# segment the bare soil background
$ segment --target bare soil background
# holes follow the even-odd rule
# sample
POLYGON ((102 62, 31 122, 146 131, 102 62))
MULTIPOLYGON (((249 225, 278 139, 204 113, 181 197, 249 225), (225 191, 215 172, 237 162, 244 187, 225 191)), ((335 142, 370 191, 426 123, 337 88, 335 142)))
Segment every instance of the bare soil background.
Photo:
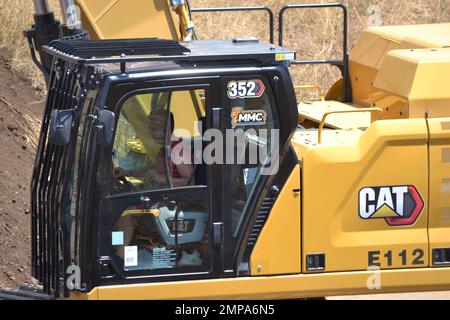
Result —
POLYGON ((14 287, 26 281, 30 281, 30 262, 31 258, 30 245, 30 231, 29 188, 38 132, 40 127, 40 121, 42 110, 42 98, 37 95, 35 89, 12 73, 10 54, 4 49, 0 49, 0 287, 14 287))
MULTIPOLYGON (((0 287, 15 287, 26 281, 30 281, 30 240, 29 187, 44 101, 44 82, 37 68, 32 64, 26 42, 21 32, 32 25, 33 7, 31 0, 0 0, 0 287)), ((374 13, 379 13, 379 22, 384 25, 450 22, 450 0, 344 0, 349 10, 349 36, 350 48, 354 45, 367 24, 374 22, 374 13)), ((299 59, 333 58, 342 54, 341 48, 342 34, 342 14, 333 9, 319 11, 291 12, 286 15, 285 30, 285 46, 297 50, 299 59)), ((198 38, 203 39, 218 39, 255 36, 268 42, 267 20, 264 13, 195 13, 194 17, 198 38)), ((297 84, 319 84, 326 90, 339 76, 335 68, 307 66, 293 68, 292 73, 297 84)), ((212 0, 191 0, 192 7, 205 7, 266 5, 272 7, 276 14, 284 4, 302 3, 333 2, 314 0, 212 0)), ((356 298, 368 299, 377 298, 450 299, 450 293, 411 294, 402 295, 360 296, 356 298)), ((59 18, 58 0, 48 0, 51 6, 59 18)))

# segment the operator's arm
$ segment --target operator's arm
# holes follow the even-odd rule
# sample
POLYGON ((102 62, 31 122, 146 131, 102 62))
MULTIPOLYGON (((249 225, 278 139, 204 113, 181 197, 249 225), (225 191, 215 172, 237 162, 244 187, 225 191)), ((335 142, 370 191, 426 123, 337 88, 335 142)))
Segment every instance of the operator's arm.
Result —
POLYGON ((173 177, 173 183, 175 187, 187 186, 188 181, 191 176, 194 169, 194 166, 192 162, 192 157, 188 156, 186 159, 184 152, 187 148, 191 148, 191 146, 181 142, 174 147, 174 152, 172 152, 172 161, 176 164, 176 168, 178 172, 180 177, 173 177))

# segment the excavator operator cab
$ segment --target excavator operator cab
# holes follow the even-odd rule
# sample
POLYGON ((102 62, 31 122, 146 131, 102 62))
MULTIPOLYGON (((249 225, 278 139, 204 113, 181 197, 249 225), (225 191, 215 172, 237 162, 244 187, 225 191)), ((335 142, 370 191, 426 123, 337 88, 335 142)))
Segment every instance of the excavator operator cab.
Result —
POLYGON ((95 288, 105 286, 243 276, 249 274, 249 258, 255 238, 262 229, 261 217, 268 212, 298 161, 290 143, 299 121, 294 89, 287 66, 295 56, 294 52, 252 39, 236 39, 232 41, 195 41, 181 44, 175 41, 154 39, 131 40, 56 40, 43 49, 53 57, 48 97, 32 185, 33 235, 33 274, 42 282, 47 293, 69 296, 72 290, 88 293, 95 288), (73 270, 79 270, 78 281, 72 282, 73 270))

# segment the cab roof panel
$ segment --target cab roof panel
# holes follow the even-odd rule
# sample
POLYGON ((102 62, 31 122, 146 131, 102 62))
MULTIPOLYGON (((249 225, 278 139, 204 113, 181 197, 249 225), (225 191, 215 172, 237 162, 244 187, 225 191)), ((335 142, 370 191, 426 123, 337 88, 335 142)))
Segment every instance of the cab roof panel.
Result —
POLYGON ((282 63, 295 59, 295 52, 281 47, 261 42, 256 38, 227 40, 197 40, 187 43, 179 43, 175 41, 151 38, 146 39, 104 40, 56 40, 44 47, 44 51, 52 55, 56 58, 77 64, 87 64, 132 63, 148 61, 198 62, 229 61, 251 61, 267 63, 282 63))

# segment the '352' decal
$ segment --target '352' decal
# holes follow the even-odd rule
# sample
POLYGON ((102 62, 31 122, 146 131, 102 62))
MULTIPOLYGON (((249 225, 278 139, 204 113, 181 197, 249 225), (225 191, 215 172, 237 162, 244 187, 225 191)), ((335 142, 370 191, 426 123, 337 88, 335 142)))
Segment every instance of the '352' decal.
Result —
POLYGON ((227 94, 230 99, 234 99, 241 98, 239 99, 248 98, 259 98, 264 94, 265 90, 265 86, 261 80, 242 80, 238 81, 230 81, 227 86, 227 94))

